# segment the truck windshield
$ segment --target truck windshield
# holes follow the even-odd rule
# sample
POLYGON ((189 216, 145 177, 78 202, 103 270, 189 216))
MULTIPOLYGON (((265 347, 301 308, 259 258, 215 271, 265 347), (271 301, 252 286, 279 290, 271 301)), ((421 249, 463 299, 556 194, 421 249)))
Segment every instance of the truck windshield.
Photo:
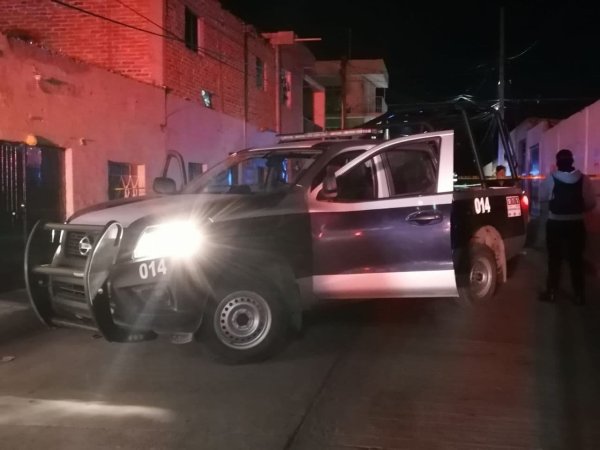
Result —
POLYGON ((298 149, 287 149, 283 151, 246 152, 231 156, 196 179, 185 188, 183 193, 246 194, 270 193, 287 189, 295 184, 299 178, 313 163, 322 151, 298 149))

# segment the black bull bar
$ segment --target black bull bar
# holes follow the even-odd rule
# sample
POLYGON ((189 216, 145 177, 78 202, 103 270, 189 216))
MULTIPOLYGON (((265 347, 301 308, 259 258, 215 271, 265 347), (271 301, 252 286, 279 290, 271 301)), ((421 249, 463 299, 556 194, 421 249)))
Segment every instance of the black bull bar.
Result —
POLYGON ((111 270, 118 256, 124 229, 118 222, 112 221, 103 226, 54 223, 46 223, 39 221, 34 226, 28 238, 25 251, 25 279, 28 296, 34 311, 41 321, 51 327, 58 326, 73 327, 99 331, 106 340, 114 342, 127 342, 151 339, 156 336, 150 331, 133 331, 120 326, 114 322, 111 311, 109 294, 106 284, 111 270), (81 247, 85 252, 84 258, 75 265, 59 249, 68 232, 76 232, 97 236, 92 242, 86 241, 81 247), (54 279, 83 290, 83 299, 76 301, 56 298, 52 291, 54 279))

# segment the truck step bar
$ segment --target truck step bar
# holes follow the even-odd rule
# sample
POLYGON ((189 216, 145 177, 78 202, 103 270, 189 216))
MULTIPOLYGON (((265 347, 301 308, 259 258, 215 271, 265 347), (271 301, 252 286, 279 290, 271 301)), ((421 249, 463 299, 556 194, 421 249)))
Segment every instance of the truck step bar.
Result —
POLYGON ((53 267, 48 264, 44 265, 36 266, 32 268, 33 273, 38 274, 52 276, 68 277, 78 279, 84 279, 84 273, 79 271, 75 271, 70 268, 53 267))

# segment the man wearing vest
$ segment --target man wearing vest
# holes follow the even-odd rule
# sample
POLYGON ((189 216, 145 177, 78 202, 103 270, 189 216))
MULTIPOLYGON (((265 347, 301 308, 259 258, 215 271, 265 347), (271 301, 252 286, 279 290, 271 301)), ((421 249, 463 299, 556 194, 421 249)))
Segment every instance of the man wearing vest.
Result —
POLYGON ((574 160, 571 150, 563 149, 556 154, 556 164, 557 170, 548 175, 542 184, 540 193, 542 202, 548 202, 549 211, 546 227, 546 237, 548 256, 548 267, 547 290, 541 294, 540 300, 551 302, 555 301, 560 279, 561 260, 566 259, 570 267, 571 279, 574 292, 574 304, 581 305, 585 304, 584 252, 586 233, 584 221, 584 213, 593 209, 597 203, 592 185, 589 178, 573 167, 574 160))

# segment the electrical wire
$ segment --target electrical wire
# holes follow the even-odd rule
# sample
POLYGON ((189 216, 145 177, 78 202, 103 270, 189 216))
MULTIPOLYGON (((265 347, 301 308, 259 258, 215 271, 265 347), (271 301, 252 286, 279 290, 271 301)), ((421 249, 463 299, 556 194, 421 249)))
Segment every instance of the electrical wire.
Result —
MULTIPOLYGON (((156 26, 162 30, 166 33, 178 38, 175 33, 155 22, 121 0, 114 0, 148 22, 156 26)), ((239 41, 231 34, 219 31, 224 35, 237 44, 241 47, 243 46, 243 42, 239 41)), ((220 19, 208 14, 203 14, 202 17, 210 18, 215 21, 220 22, 220 19)), ((179 0, 182 5, 187 6, 180 0, 179 0)))
POLYGON ((536 46, 540 41, 538 38, 536 41, 535 41, 529 46, 519 53, 515 55, 505 58, 510 61, 514 60, 522 56, 528 52, 536 46))
POLYGON ((121 0, 114 0, 118 3, 125 7, 131 11, 135 14, 164 31, 165 33, 169 34, 178 39, 178 36, 177 36, 172 32, 166 28, 155 22, 146 16, 142 14, 138 11, 121 0))
MULTIPOLYGON (((49 0, 52 2, 90 16, 121 26, 165 39, 177 41, 186 44, 185 40, 177 36, 169 36, 122 22, 93 12, 65 2, 61 0, 49 0)), ((196 48, 201 51, 211 58, 241 73, 246 73, 245 70, 233 65, 222 59, 223 55, 209 49, 202 47, 196 48)))
MULTIPOLYGON (((178 37, 175 33, 155 22, 132 7, 128 5, 121 0, 114 0, 140 17, 159 28, 169 35, 173 36, 174 39, 181 42, 185 42, 184 40, 178 37)), ((197 49, 206 52, 210 52, 218 58, 222 58, 229 59, 233 61, 233 58, 228 58, 222 53, 209 49, 205 47, 197 46, 197 49)), ((220 60, 221 63, 225 61, 220 60)), ((243 69, 237 69, 241 71, 243 69)))
MULTIPOLYGON (((217 22, 221 24, 223 23, 223 19, 206 13, 206 11, 202 11, 204 12, 200 15, 197 16, 199 17, 203 17, 212 19, 215 22, 217 22)), ((244 44, 231 34, 229 33, 224 32, 223 30, 219 30, 219 34, 220 33, 226 36, 232 41, 239 45, 239 46, 243 46, 244 44)), ((189 8, 189 6, 182 0, 177 0, 179 3, 185 7, 189 8)), ((242 23, 245 27, 246 23, 242 21, 242 23)))

